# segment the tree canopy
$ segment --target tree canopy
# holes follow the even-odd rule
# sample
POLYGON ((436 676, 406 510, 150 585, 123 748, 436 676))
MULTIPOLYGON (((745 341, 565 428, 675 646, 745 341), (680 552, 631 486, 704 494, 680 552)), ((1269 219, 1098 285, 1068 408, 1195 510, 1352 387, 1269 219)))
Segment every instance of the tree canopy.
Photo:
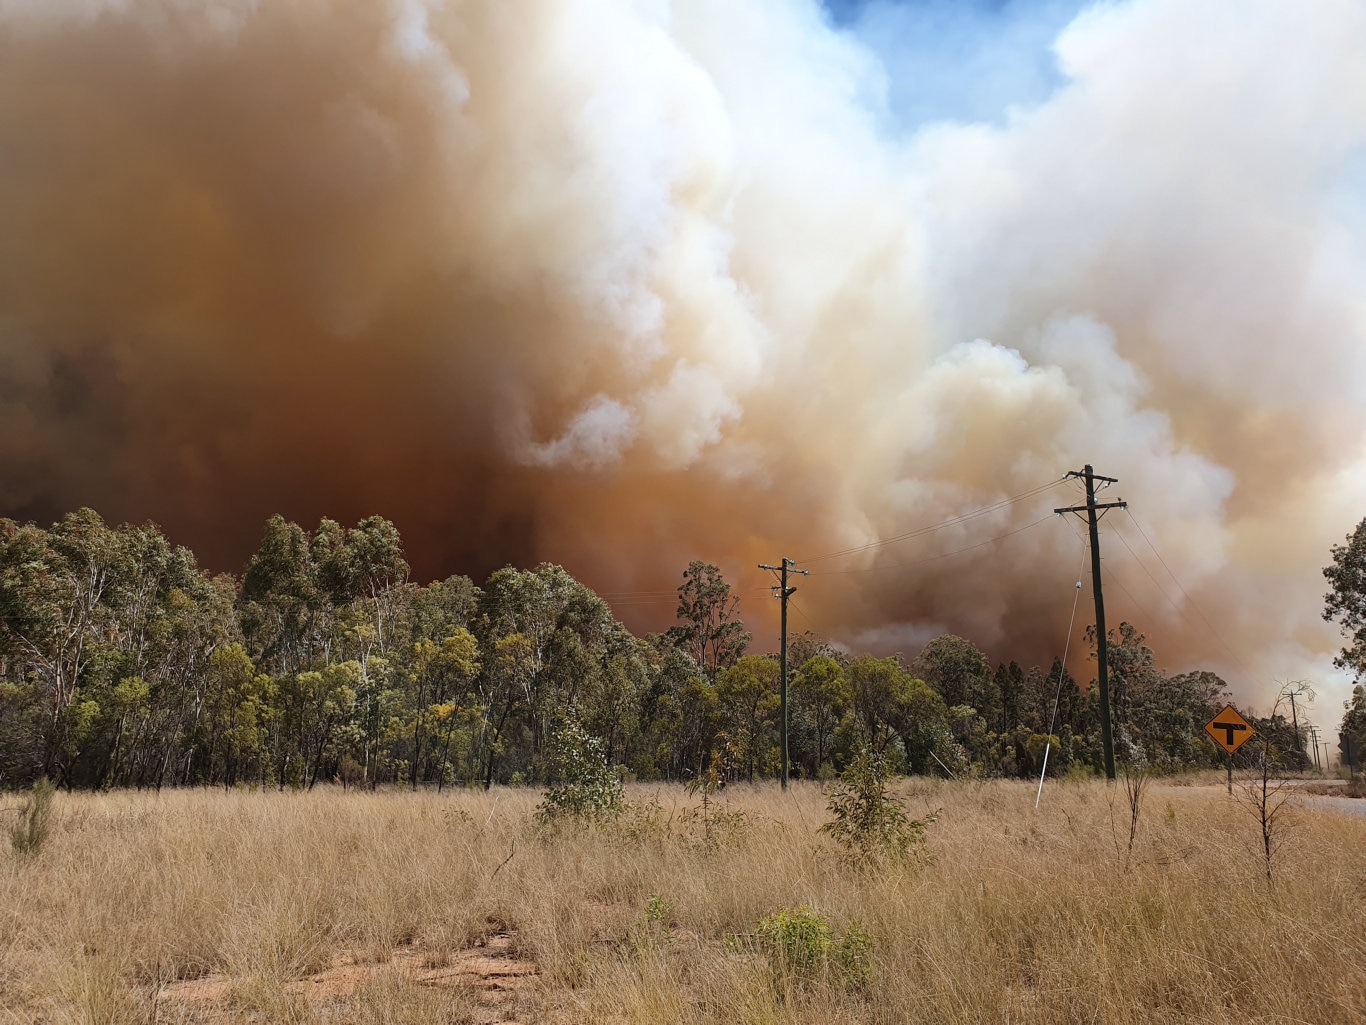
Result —
MULTIPOLYGON (((778 770, 779 665, 776 656, 753 651, 732 587, 715 565, 695 560, 682 571, 675 626, 661 635, 634 637, 607 602, 559 566, 504 567, 479 585, 463 576, 415 584, 395 525, 375 515, 349 527, 324 518, 313 530, 274 515, 239 577, 207 574, 153 524, 111 526, 84 508, 47 528, 0 519, 0 786, 23 786, 44 775, 70 787, 378 785, 437 786, 546 781, 557 772, 565 730, 578 730, 618 775, 684 781, 715 770, 732 779, 764 779, 778 770)), ((898 772, 1028 775, 1039 771, 1045 746, 1053 773, 1099 765, 1096 701, 1056 660, 1050 669, 991 662, 973 642, 951 634, 934 638, 913 658, 853 653, 808 632, 791 644, 790 752, 798 776, 826 777, 845 768, 856 751, 870 751, 898 772)), ((1161 769, 1218 763, 1200 728, 1222 698, 1223 681, 1209 673, 1164 674, 1139 630, 1124 622, 1110 636, 1125 734, 1161 769)))
POLYGON ((1325 598, 1324 619, 1338 623, 1347 641, 1334 661, 1336 665, 1349 671, 1359 679, 1366 673, 1366 518, 1347 537, 1344 544, 1331 546, 1332 563, 1322 570, 1331 587, 1325 598))

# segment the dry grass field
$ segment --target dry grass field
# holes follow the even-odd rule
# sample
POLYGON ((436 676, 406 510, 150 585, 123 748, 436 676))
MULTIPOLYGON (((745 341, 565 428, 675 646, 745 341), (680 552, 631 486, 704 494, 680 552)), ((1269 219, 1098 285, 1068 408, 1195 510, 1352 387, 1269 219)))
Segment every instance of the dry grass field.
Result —
POLYGON ((538 830, 534 790, 447 794, 180 792, 57 795, 52 837, 35 857, 0 851, 0 1022, 106 1023, 195 1022, 812 1022, 1207 1022, 1366 1022, 1366 819, 1314 807, 1287 819, 1274 888, 1265 883, 1254 819, 1216 786, 1153 786, 1132 853, 1128 852, 1124 794, 1099 783, 1050 785, 1038 814, 1028 785, 901 782, 912 815, 942 807, 921 861, 873 872, 848 864, 817 830, 827 815, 816 786, 729 788, 713 808, 709 838, 695 800, 680 789, 635 787, 628 794, 636 811, 614 826, 538 830), (761 918, 805 903, 827 918, 837 937, 856 920, 873 940, 865 976, 855 981, 825 965, 803 974, 775 966, 754 936, 761 918))

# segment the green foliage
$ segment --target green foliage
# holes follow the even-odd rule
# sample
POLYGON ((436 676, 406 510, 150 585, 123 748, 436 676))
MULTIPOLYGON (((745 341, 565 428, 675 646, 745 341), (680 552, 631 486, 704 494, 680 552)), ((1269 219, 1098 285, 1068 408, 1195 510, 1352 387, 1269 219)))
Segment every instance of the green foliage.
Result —
POLYGON ((1067 782, 1078 784, 1083 783, 1093 778, 1094 774, 1088 764, 1082 761, 1073 761, 1068 767, 1062 778, 1067 782))
POLYGON ((756 927, 756 939, 761 950, 766 954, 777 977, 785 981, 805 982, 833 975, 838 983, 852 989, 863 988, 871 980, 873 944, 871 936, 857 921, 851 922, 843 934, 837 937, 827 918, 805 904, 793 909, 781 910, 761 920, 756 927))
POLYGON ((52 803, 55 787, 48 779, 42 778, 37 782, 28 796, 21 804, 10 830, 11 845, 16 854, 22 856, 36 855, 43 847, 49 837, 52 803))
POLYGON ((850 923, 837 943, 834 953, 835 965, 839 976, 848 988, 864 988, 871 980, 873 965, 873 941, 871 935, 855 920, 850 923))
POLYGON ((708 846, 714 846, 716 841, 712 804, 714 797, 724 784, 723 765, 721 754, 718 750, 713 752, 707 768, 691 777, 686 784, 690 795, 701 797, 700 814, 703 826, 704 840, 708 846))
POLYGON ((780 705, 780 668, 777 661, 769 657, 746 655, 720 673, 716 686, 717 703, 731 727, 728 737, 732 749, 733 763, 751 782, 759 772, 769 774, 777 771, 780 757, 778 752, 777 715, 780 705))
POLYGON ((543 822, 551 822, 567 816, 584 821, 609 819, 619 814, 624 806, 624 792, 620 780, 608 765, 603 753, 601 740, 591 735, 576 722, 568 721, 555 739, 550 760, 550 783, 537 812, 543 822))
MULTIPOLYGON (((412 785, 544 784, 554 777, 555 730, 567 718, 600 743, 603 762, 629 767, 637 779, 682 781, 719 755, 717 787, 726 780, 771 778, 778 771, 778 666, 772 657, 748 655, 736 597, 714 565, 689 564, 679 591, 679 624, 664 635, 634 638, 603 600, 557 565, 497 569, 480 588, 464 576, 415 585, 395 525, 377 516, 348 527, 326 518, 311 530, 277 515, 269 520, 240 580, 201 571, 190 551, 172 546, 154 524, 111 526, 85 508, 45 528, 0 518, 0 784, 20 788, 46 775, 60 788, 219 786, 412 785)), ((848 655, 808 633, 793 640, 789 744, 800 777, 829 780, 867 744, 896 771, 942 775, 1023 775, 1039 769, 1041 740, 1056 735, 1050 769, 1100 764, 1095 706, 1057 663, 1052 672, 1007 663, 991 674, 979 649, 960 637, 936 637, 908 671, 899 659, 848 655), (1058 677, 1063 687, 1056 723, 1051 715, 1058 677)), ((1211 762, 1216 756, 1200 730, 1223 683, 1210 673, 1162 674, 1137 630, 1122 623, 1110 659, 1123 721, 1157 773, 1211 762)), ((709 847, 743 838, 743 818, 715 808, 712 788, 702 793, 701 830, 709 847)), ((1366 747, 1366 712, 1350 711, 1344 722, 1343 750, 1357 763, 1366 747)), ((1275 744, 1292 755, 1299 747, 1289 727, 1275 744)), ((1351 573, 1329 578, 1351 590, 1351 573)))
POLYGON ((839 779, 829 790, 827 808, 833 819, 821 827, 820 832, 828 835, 856 862, 867 864, 904 860, 922 855, 927 827, 937 820, 937 812, 918 820, 909 817, 902 801, 889 792, 887 785, 888 774, 884 759, 864 748, 856 756, 839 779))
POLYGON ((845 670, 855 716, 861 728, 863 742, 879 752, 884 752, 892 736, 894 728, 901 723, 904 709, 909 698, 912 679, 896 658, 876 658, 866 654, 851 661, 845 670))
POLYGON ((769 956, 776 971, 782 975, 810 978, 826 966, 834 945, 833 931, 827 919, 805 904, 797 908, 779 911, 761 920, 757 925, 756 934, 762 948, 769 956))
POLYGON ((1359 684, 1354 687, 1351 700, 1344 703, 1344 714, 1340 726, 1338 748, 1341 754, 1341 764, 1347 766, 1350 778, 1357 772, 1366 752, 1366 688, 1359 684))
POLYGON ((930 641, 918 657, 912 668, 916 675, 930 685, 943 699, 947 706, 968 705, 987 715, 999 704, 1000 696, 985 654, 968 640, 954 635, 943 635, 930 641))
POLYGON ((703 829, 702 843, 710 850, 737 845, 743 841, 748 820, 742 811, 733 811, 716 806, 715 795, 724 787, 730 759, 734 753, 731 746, 723 737, 720 749, 713 752, 707 768, 690 779, 687 785, 690 794, 701 797, 701 808, 685 814, 684 818, 695 821, 700 818, 703 829))
POLYGON ((830 762, 835 731, 850 705, 852 696, 844 667, 830 654, 816 654, 803 663, 791 683, 792 716, 800 734, 802 723, 809 724, 806 732, 814 743, 814 752, 808 748, 806 759, 793 759, 805 762, 805 776, 820 778, 823 772, 828 776, 833 773, 830 762))
POLYGON ((1337 622, 1348 642, 1335 659, 1335 664, 1350 671, 1358 678, 1366 676, 1366 518, 1347 537, 1343 545, 1334 545, 1331 549, 1332 563, 1322 571, 1331 588, 1325 596, 1324 620, 1337 622))
POLYGON ((671 924, 674 914, 674 904, 658 893, 650 893, 644 912, 647 921, 666 927, 671 924))
POLYGON ((739 598, 733 595, 717 566, 695 559, 684 571, 683 582, 678 589, 678 625, 670 630, 670 637, 688 652, 712 678, 739 659, 751 637, 738 614, 739 598))

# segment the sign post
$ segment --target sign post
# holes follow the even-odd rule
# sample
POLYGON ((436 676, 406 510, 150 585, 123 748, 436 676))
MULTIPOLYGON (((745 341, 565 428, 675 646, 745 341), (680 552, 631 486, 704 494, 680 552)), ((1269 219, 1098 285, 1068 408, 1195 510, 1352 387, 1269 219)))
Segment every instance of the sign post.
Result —
POLYGON ((1228 776, 1228 792, 1232 795, 1232 756, 1240 747, 1254 736, 1256 732, 1249 722, 1241 715, 1233 705, 1229 704, 1209 721, 1204 728, 1208 735, 1226 751, 1226 764, 1228 776))

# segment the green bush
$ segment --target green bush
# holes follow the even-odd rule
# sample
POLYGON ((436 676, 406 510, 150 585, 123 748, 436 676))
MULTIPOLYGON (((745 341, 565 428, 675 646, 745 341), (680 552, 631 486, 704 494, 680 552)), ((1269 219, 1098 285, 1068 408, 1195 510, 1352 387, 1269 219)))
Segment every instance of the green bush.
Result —
POLYGON ((870 935, 857 921, 851 922, 842 936, 837 936, 826 918, 806 904, 793 909, 782 910, 761 920, 756 927, 757 941, 779 979, 802 981, 831 977, 840 984, 851 989, 864 988, 871 978, 873 941, 870 935))
POLYGON ((845 984, 851 988, 862 988, 867 985, 871 978, 873 941, 871 936, 856 920, 851 922, 836 946, 835 961, 838 973, 845 984))
POLYGON ((834 818, 820 828, 856 861, 876 864, 888 860, 902 860, 920 855, 923 850, 927 827, 937 820, 937 811, 921 819, 910 818, 902 801, 889 792, 886 785, 889 774, 883 759, 865 749, 858 752, 839 779, 829 790, 827 809, 834 818))
POLYGON ((829 923, 824 917, 805 904, 795 909, 783 910, 765 918, 758 923, 756 932, 760 945, 767 954, 779 974, 808 978, 813 976, 826 966, 834 946, 833 932, 829 923))
POLYGON ((648 899, 644 913, 647 921, 666 927, 671 924, 674 914, 674 906, 672 902, 657 893, 651 893, 648 899))
POLYGON ((620 780, 608 765, 602 750, 602 741, 591 735, 576 722, 570 721, 563 728, 553 742, 549 760, 550 783, 537 812, 542 821, 547 823, 567 816, 581 820, 602 820, 616 817, 624 808, 624 789, 620 780))
POLYGON ((38 853, 44 845, 49 835, 52 800, 56 788, 47 778, 38 781, 28 797, 19 807, 17 817, 10 830, 11 844, 17 855, 26 856, 38 853))
POLYGON ((682 818, 686 821, 700 821, 703 828, 703 843, 709 850, 738 846, 744 842, 748 820, 744 812, 716 807, 716 795, 723 787, 726 776, 731 768, 728 758, 723 757, 721 751, 714 751, 707 768, 690 779, 687 785, 690 795, 701 795, 701 808, 685 812, 682 818))

